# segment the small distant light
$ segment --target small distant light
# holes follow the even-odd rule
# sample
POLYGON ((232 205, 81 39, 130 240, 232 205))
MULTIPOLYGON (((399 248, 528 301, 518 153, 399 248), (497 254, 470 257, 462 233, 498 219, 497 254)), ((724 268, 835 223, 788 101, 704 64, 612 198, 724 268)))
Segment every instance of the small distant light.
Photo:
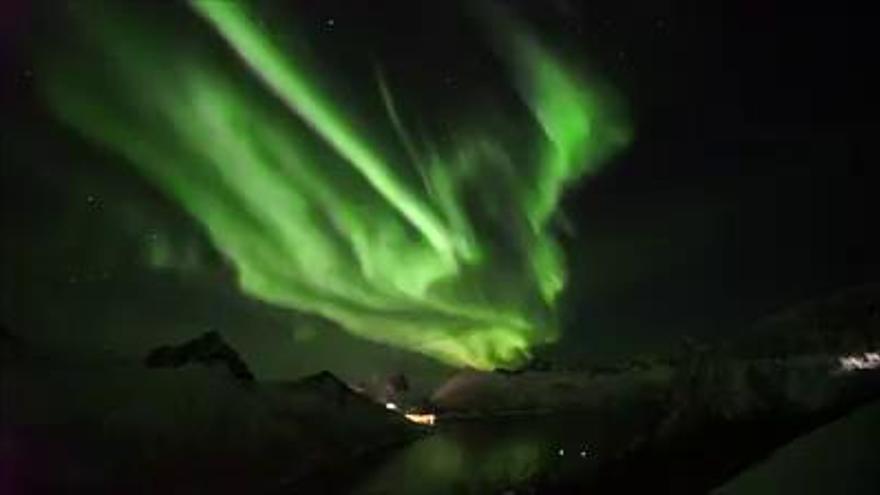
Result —
POLYGON ((393 410, 398 410, 398 406, 395 403, 389 402, 385 404, 386 409, 393 410))
POLYGON ((565 452, 564 449, 559 449, 558 451, 558 455, 560 456, 564 456, 565 452))
POLYGON ((587 452, 583 450, 581 452, 580 450, 580 455, 582 458, 586 458, 587 456, 587 452))

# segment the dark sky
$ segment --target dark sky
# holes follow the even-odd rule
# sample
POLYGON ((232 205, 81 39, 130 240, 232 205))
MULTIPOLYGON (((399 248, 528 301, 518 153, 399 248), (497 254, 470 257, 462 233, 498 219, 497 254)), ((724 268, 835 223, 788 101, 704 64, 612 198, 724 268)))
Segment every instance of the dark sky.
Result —
MULTIPOLYGON (((564 201, 574 231, 564 239, 572 277, 562 305, 564 354, 599 358, 676 346, 684 335, 709 340, 746 331, 750 322, 781 307, 850 285, 879 280, 877 228, 877 83, 873 17, 836 3, 819 8, 754 0, 689 10, 685 2, 565 1, 506 2, 567 57, 601 74, 623 93, 635 123, 635 142, 600 175, 575 187, 564 201)), ((2 6, 2 150, 3 226, 2 319, 13 331, 73 353, 103 352, 139 356, 155 345, 193 336, 211 327, 223 331, 263 376, 282 377, 328 368, 360 380, 401 368, 417 376, 436 377, 440 368, 426 360, 348 337, 329 324, 247 300, 236 291, 231 273, 190 218, 110 156, 54 122, 35 94, 33 53, 38 49, 64 50, 63 29, 55 29, 62 2, 38 10, 21 0, 2 6), (177 257, 194 259, 193 270, 159 271, 144 268, 144 245, 167 241, 177 257)), ((389 73, 408 82, 399 95, 441 126, 445 115, 496 84, 497 66, 477 26, 468 21, 468 9, 450 2, 368 2, 321 1, 296 9, 284 2, 260 2, 262 15, 279 26, 294 18, 306 38, 314 38, 347 78, 366 77, 364 60, 379 60, 389 73)))

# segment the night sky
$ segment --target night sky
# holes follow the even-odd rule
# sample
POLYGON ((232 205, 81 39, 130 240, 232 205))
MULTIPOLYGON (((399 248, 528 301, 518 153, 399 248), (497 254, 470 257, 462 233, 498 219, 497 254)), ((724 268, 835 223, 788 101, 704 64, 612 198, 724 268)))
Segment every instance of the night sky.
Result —
MULTIPOLYGON (((708 341, 747 332, 750 322, 783 307, 851 285, 880 280, 876 234, 877 134, 872 18, 838 4, 815 9, 757 0, 691 10, 672 2, 518 2, 505 2, 566 59, 601 75, 624 96, 634 127, 634 141, 597 175, 579 183, 565 196, 560 231, 569 269, 569 285, 562 298, 562 344, 550 351, 566 358, 604 359, 622 354, 674 349, 685 335, 708 341)), ((95 146, 55 120, 36 90, 38 53, 63 54, 69 41, 61 1, 39 9, 15 0, 2 6, 2 159, 3 217, 2 320, 14 333, 75 355, 143 356, 151 347, 195 336, 211 328, 223 332, 262 378, 292 377, 326 368, 358 381, 401 369, 428 383, 445 371, 440 365, 410 353, 353 338, 326 321, 255 301, 236 289, 234 271, 213 248, 197 222, 109 151, 95 146), (165 252, 174 265, 163 268, 154 253, 165 252)), ((403 82, 396 97, 416 109, 430 128, 441 134, 453 114, 465 111, 488 92, 506 99, 497 61, 469 8, 450 2, 357 2, 323 1, 296 8, 284 2, 258 2, 260 13, 272 26, 295 22, 299 35, 320 49, 320 59, 345 81, 371 77, 369 61, 379 60, 389 75, 403 82)), ((183 29, 193 22, 185 8, 156 8, 154 14, 183 29)), ((353 95, 339 92, 342 106, 353 95)))

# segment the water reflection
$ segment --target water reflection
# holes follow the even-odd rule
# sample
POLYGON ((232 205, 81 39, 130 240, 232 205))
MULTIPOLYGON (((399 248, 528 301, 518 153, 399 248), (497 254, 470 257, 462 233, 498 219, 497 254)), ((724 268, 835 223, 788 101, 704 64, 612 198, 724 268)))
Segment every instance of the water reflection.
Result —
POLYGON ((436 433, 392 454, 357 483, 350 493, 358 495, 399 494, 490 494, 512 489, 537 478, 548 479, 589 478, 595 471, 603 446, 615 445, 612 427, 581 415, 507 419, 439 425, 436 433))

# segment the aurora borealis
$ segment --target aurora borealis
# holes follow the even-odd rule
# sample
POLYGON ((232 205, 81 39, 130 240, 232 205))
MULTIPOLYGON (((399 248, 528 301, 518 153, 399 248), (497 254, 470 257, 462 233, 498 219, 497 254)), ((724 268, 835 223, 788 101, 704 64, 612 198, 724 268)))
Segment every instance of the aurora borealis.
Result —
MULTIPOLYGON (((839 4, 576 1, 222 0, 135 2, 105 0, 13 0, 0 4, 0 199, 3 203, 0 312, 0 493, 165 491, 317 493, 692 492, 741 487, 730 467, 758 467, 771 452, 804 445, 794 437, 847 414, 859 401, 880 398, 874 357, 880 320, 880 236, 874 235, 880 203, 876 115, 875 18, 839 4), (411 433, 413 413, 435 418, 435 427, 411 433), (719 438, 734 442, 717 456, 688 455, 717 446, 719 438)), ((838 474, 821 471, 830 492, 877 459, 848 456, 838 474)), ((789 462, 782 470, 802 481, 804 467, 789 462)), ((839 439, 868 432, 856 425, 839 439)))
POLYGON ((554 239, 552 220, 566 187, 598 170, 630 137, 613 94, 607 87, 570 69, 515 20, 492 8, 483 15, 489 42, 509 69, 510 82, 521 98, 523 119, 531 137, 526 143, 515 139, 492 118, 478 126, 468 122, 452 140, 443 141, 415 132, 398 109, 407 104, 394 98, 394 82, 377 74, 375 80, 347 81, 357 93, 381 98, 386 111, 385 134, 364 128, 357 104, 342 104, 310 65, 268 31, 242 3, 192 1, 192 11, 213 31, 214 45, 184 49, 131 18, 94 13, 78 16, 90 49, 88 58, 74 61, 51 60, 43 80, 46 97, 61 119, 113 152, 181 206, 204 228, 215 247, 236 268, 240 289, 249 296, 279 306, 322 316, 366 339, 429 355, 447 363, 486 369, 522 362, 534 344, 554 341, 558 331, 553 309, 567 279, 562 252, 554 239))

